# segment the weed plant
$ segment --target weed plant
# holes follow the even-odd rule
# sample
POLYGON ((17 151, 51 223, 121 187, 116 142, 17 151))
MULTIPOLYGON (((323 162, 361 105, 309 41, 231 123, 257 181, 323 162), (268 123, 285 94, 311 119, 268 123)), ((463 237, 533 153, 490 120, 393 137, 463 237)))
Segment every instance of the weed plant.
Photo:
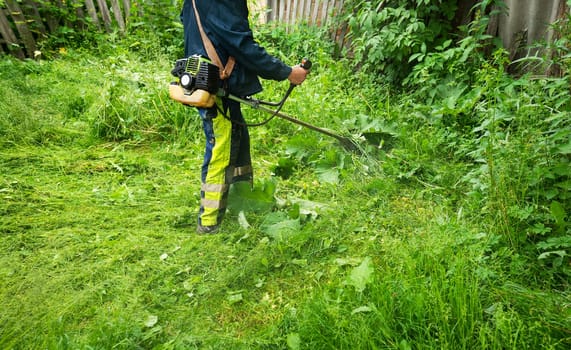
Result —
MULTIPOLYGON (((450 98, 428 95, 420 87, 417 94, 400 94, 374 77, 354 70, 351 60, 335 60, 321 38, 294 34, 291 43, 280 28, 272 29, 273 39, 261 34, 262 44, 272 50, 276 44, 286 47, 278 54, 292 64, 297 62, 300 45, 318 48, 313 60, 318 63, 306 82, 294 90, 283 111, 356 139, 366 152, 362 155, 348 152, 328 138, 280 120, 251 130, 256 178, 254 189, 233 187, 229 212, 219 235, 205 237, 194 234, 203 142, 196 112, 168 100, 166 89, 177 50, 133 46, 133 39, 110 38, 106 53, 68 47, 56 60, 23 62, 4 57, 0 60, 0 249, 4 252, 0 257, 0 347, 8 349, 156 348, 161 349, 412 349, 431 348, 454 349, 567 349, 571 344, 571 310, 569 306, 569 96, 565 79, 513 78, 505 73, 505 54, 498 50, 492 60, 471 62, 474 75, 459 92, 440 79, 440 71, 427 71, 421 76, 450 98)), ((267 82, 261 98, 277 101, 288 86, 267 82)), ((265 117, 260 112, 244 108, 248 121, 265 117)), ((427 81, 412 79, 409 86, 427 81)))

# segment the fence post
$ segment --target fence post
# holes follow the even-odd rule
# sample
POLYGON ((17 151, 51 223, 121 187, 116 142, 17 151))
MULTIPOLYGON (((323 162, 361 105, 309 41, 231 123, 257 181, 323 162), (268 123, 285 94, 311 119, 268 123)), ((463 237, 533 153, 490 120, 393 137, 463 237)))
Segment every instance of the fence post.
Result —
POLYGON ((310 18, 311 10, 312 0, 306 0, 306 2, 304 10, 304 16, 308 17, 306 19, 309 24, 310 22, 310 18))
POLYGON ((105 0, 97 0, 98 6, 100 10, 104 25, 107 32, 111 32, 111 19, 108 7, 105 0))

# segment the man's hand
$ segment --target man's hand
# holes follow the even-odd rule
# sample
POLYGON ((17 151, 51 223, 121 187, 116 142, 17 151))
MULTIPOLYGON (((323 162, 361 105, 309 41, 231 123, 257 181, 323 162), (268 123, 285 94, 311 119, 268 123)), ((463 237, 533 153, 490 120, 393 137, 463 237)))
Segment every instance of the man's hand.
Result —
POLYGON ((299 65, 297 65, 292 67, 292 71, 288 77, 288 79, 292 84, 296 85, 300 85, 306 78, 309 71, 303 68, 299 65))

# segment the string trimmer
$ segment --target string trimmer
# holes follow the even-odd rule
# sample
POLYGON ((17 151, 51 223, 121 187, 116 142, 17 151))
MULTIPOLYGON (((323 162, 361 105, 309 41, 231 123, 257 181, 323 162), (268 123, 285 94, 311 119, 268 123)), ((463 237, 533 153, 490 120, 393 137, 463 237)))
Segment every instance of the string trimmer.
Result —
MULTIPOLYGON (((179 79, 179 83, 171 83, 170 96, 175 100, 187 105, 195 105, 195 100, 200 99, 206 100, 203 96, 197 97, 196 93, 200 91, 204 92, 211 83, 211 77, 218 74, 217 67, 213 65, 205 58, 196 56, 192 56, 187 59, 178 60, 175 67, 171 73, 179 79)), ((215 94, 249 106, 272 115, 263 122, 252 124, 245 124, 249 126, 259 126, 267 123, 276 116, 284 120, 294 123, 338 140, 345 149, 355 152, 363 152, 355 141, 351 139, 324 128, 316 126, 289 115, 281 112, 281 109, 296 85, 291 82, 289 88, 282 99, 278 102, 271 102, 258 99, 251 97, 240 97, 227 93, 224 89, 219 89, 215 94)), ((310 70, 312 65, 311 61, 307 59, 303 59, 300 66, 306 70, 310 70)), ((214 89, 210 92, 214 93, 214 89)))

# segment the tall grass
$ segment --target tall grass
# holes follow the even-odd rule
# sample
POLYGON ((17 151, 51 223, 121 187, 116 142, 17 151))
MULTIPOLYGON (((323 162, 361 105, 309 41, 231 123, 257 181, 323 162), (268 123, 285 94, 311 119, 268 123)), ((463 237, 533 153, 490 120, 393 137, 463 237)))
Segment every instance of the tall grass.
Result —
MULTIPOLYGON (((395 348, 402 349, 496 349, 545 348, 558 349, 568 341, 558 342, 566 337, 565 330, 559 328, 559 321, 546 323, 529 323, 526 312, 521 313, 525 301, 498 298, 498 287, 505 294, 516 285, 501 286, 503 279, 496 275, 486 261, 485 247, 489 238, 481 235, 445 228, 433 228, 428 232, 419 232, 403 237, 381 238, 377 243, 374 275, 363 292, 355 291, 343 278, 339 282, 322 286, 296 315, 295 327, 290 331, 298 334, 304 349, 318 348, 355 349, 395 348)), ((550 311, 561 310, 560 306, 552 307, 550 311)))

